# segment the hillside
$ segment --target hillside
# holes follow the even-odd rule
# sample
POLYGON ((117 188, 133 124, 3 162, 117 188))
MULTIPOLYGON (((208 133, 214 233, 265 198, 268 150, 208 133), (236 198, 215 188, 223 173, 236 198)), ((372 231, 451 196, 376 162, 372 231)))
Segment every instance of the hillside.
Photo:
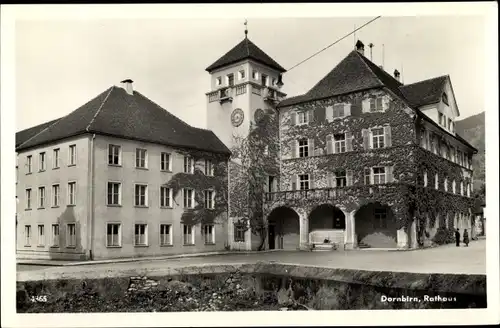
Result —
POLYGON ((473 157, 474 181, 474 189, 477 190, 485 183, 485 111, 456 122, 456 129, 457 133, 478 149, 478 153, 473 157))

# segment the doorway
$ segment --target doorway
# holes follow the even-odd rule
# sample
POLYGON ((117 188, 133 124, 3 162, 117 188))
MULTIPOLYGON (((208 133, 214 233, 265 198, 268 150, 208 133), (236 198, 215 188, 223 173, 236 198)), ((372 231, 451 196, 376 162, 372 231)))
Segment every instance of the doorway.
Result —
POLYGON ((269 249, 271 250, 275 249, 275 225, 273 224, 268 226, 268 239, 269 249))

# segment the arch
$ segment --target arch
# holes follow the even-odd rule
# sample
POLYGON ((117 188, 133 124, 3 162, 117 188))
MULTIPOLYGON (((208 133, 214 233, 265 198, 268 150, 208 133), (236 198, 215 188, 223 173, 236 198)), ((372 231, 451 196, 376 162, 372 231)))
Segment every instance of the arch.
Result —
POLYGON ((300 246, 300 215, 293 209, 286 206, 280 206, 273 209, 269 214, 267 218, 268 228, 268 249, 274 249, 297 250, 300 246))
POLYGON ((357 210, 354 217, 356 222, 355 226, 358 244, 359 247, 384 248, 397 248, 397 231, 398 229, 394 212, 390 206, 376 202, 372 202, 364 205, 357 210))
POLYGON ((325 240, 338 244, 344 244, 344 237, 346 226, 346 220, 345 215, 341 209, 330 204, 322 204, 315 207, 310 213, 308 217, 309 237, 310 242, 314 244, 321 244, 325 242, 325 240))

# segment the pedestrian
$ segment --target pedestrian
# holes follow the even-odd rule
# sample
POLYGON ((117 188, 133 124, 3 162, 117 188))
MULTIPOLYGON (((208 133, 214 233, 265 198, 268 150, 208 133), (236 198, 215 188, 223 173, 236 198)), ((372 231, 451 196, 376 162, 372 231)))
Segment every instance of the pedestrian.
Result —
POLYGON ((469 238, 468 234, 467 229, 465 229, 463 235, 463 241, 466 245, 467 248, 469 243, 469 238))
POLYGON ((456 246, 459 247, 460 245, 460 235, 458 227, 455 232, 455 234, 456 246))

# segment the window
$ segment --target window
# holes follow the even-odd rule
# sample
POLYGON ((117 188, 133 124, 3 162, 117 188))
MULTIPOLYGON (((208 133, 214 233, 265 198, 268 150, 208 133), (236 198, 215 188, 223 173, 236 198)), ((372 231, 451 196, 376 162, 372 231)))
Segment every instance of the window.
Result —
POLYGON ((240 223, 234 225, 234 242, 245 242, 245 232, 246 230, 244 225, 240 223))
POLYGON ((58 207, 60 203, 60 188, 59 184, 57 184, 52 186, 52 206, 54 207, 58 207))
POLYGON ((39 202, 39 208, 44 208, 45 206, 45 187, 40 187, 38 188, 39 202))
POLYGON ((121 146, 115 145, 110 144, 108 148, 108 164, 111 165, 121 165, 121 146))
POLYGON ((438 174, 435 174, 435 188, 436 190, 439 189, 439 185, 438 187, 439 181, 438 174))
POLYGON ((308 143, 308 139, 301 139, 298 141, 299 151, 299 156, 300 158, 304 157, 308 157, 309 155, 308 151, 309 147, 308 143))
POLYGON ((261 82, 262 86, 267 86, 267 79, 268 79, 267 75, 263 74, 261 76, 261 82))
POLYGON ((121 183, 117 182, 108 182, 107 187, 107 205, 121 205, 121 183))
POLYGON ((239 73, 239 78, 240 80, 245 79, 245 70, 240 70, 239 73))
POLYGON ((334 135, 334 139, 335 153, 341 153, 346 151, 346 140, 345 133, 341 133, 343 134, 336 134, 334 135))
POLYGON ((456 182, 457 181, 453 180, 452 185, 452 191, 454 195, 456 192, 456 182))
POLYGON ((445 178, 443 183, 444 185, 444 189, 447 193, 448 189, 448 180, 449 179, 445 178))
POLYGON ((214 209, 214 191, 212 190, 205 190, 204 192, 205 208, 210 209, 214 209))
POLYGON ((462 196, 464 195, 463 182, 460 182, 460 192, 462 196))
POLYGON ((183 244, 186 245, 194 245, 194 239, 193 226, 191 225, 183 225, 183 244))
POLYGON ((161 155, 161 171, 171 171, 171 165, 170 154, 165 152, 162 152, 161 155))
POLYGON ((209 176, 213 176, 214 172, 213 171, 213 165, 211 160, 206 159, 205 162, 205 175, 209 176))
POLYGON ((340 170, 335 172, 336 186, 339 187, 344 187, 347 185, 346 172, 345 170, 340 170))
POLYGON ((219 86, 222 84, 222 78, 221 77, 217 77, 216 80, 216 85, 219 86))
POLYGON ((46 163, 45 158, 46 160, 46 154, 45 152, 41 152, 39 155, 39 171, 45 171, 46 169, 46 163))
POLYGON ((32 173, 32 156, 30 155, 28 156, 27 157, 27 164, 26 162, 27 169, 27 173, 32 173))
POLYGON ((272 78, 272 86, 276 86, 277 83, 276 78, 272 78))
POLYGON ((26 189, 26 209, 31 209, 31 203, 32 193, 32 189, 26 189))
POLYGON ((424 187, 427 187, 428 183, 428 179, 427 172, 424 172, 423 178, 424 182, 424 187))
POLYGON ((38 225, 38 246, 44 246, 45 244, 45 236, 44 225, 38 225))
POLYGON ((135 186, 135 206, 147 207, 147 185, 137 184, 135 186))
POLYGON ((374 221, 375 227, 380 228, 387 228, 387 213, 386 209, 380 208, 376 208, 374 211, 374 221))
POLYGON ((383 109, 383 105, 382 98, 380 97, 376 98, 371 98, 370 101, 370 112, 382 111, 383 109))
POLYGON ((335 104, 333 107, 333 118, 340 118, 345 116, 344 108, 344 104, 335 104))
POLYGON ((452 121, 449 117, 448 120, 448 130, 450 130, 451 132, 452 128, 452 121))
POLYGON ((304 175, 299 175, 299 182, 300 190, 308 190, 309 188, 309 175, 307 174, 302 174, 304 175))
POLYGON ((70 145, 69 148, 69 165, 76 165, 76 145, 70 145))
POLYGON ((194 191, 191 189, 183 189, 183 200, 184 208, 193 208, 194 206, 194 191))
POLYGON ((308 122, 308 112, 302 111, 297 113, 297 125, 307 124, 308 122))
POLYGON ((60 149, 58 148, 53 150, 53 168, 56 169, 60 167, 60 149))
POLYGON ((171 233, 172 226, 169 224, 161 224, 160 227, 160 246, 163 246, 172 245, 172 231, 171 233))
POLYGON ((253 70, 252 73, 252 78, 255 80, 259 79, 258 78, 258 72, 255 70, 253 70))
POLYGON ((365 185, 370 185, 371 183, 371 169, 369 168, 365 168, 364 171, 364 179, 365 185))
POLYGON ((449 105, 448 100, 447 94, 445 93, 442 94, 442 99, 443 103, 446 103, 444 104, 449 105))
POLYGON ((67 227, 67 239, 66 237, 67 243, 67 247, 76 247, 76 225, 74 224, 68 224, 67 227))
POLYGON ((167 187, 160 187, 160 207, 172 207, 172 189, 167 187))
POLYGON ((385 167, 374 167, 373 170, 373 183, 376 184, 384 184, 385 182, 385 167))
POLYGON ((383 148, 384 146, 384 129, 382 128, 373 128, 375 129, 371 129, 372 135, 372 144, 374 149, 383 148))
POLYGON ((265 145, 264 148, 263 154, 266 155, 270 154, 269 153, 269 145, 265 145))
POLYGON ((59 247, 59 235, 60 237, 59 230, 59 225, 57 224, 53 224, 52 227, 52 247, 59 247))
POLYGON ((203 228, 204 234, 204 238, 205 244, 215 244, 214 225, 205 225, 203 228))
POLYGON ((107 226, 107 247, 117 247, 121 246, 121 224, 115 223, 108 223, 107 226))
POLYGON ((137 148, 136 151, 136 168, 147 168, 147 153, 146 149, 141 149, 137 148))
POLYGON ((194 165, 192 157, 188 156, 185 156, 184 159, 184 173, 191 173, 191 175, 194 171, 194 165))
POLYGON ((227 75, 227 78, 228 86, 232 87, 233 85, 234 87, 234 74, 231 74, 227 75))
POLYGON ((76 182, 69 182, 68 185, 68 205, 75 205, 76 203, 76 182))
POLYGON ((438 115, 438 121, 439 125, 443 125, 443 114, 439 112, 438 115))
POLYGON ((135 224, 134 243, 135 246, 146 246, 147 244, 147 225, 145 224, 135 224))
POLYGON ((25 246, 31 246, 31 226, 29 225, 25 225, 25 246))
POLYGON ((468 182, 466 185, 467 198, 468 197, 470 197, 471 186, 468 182))

